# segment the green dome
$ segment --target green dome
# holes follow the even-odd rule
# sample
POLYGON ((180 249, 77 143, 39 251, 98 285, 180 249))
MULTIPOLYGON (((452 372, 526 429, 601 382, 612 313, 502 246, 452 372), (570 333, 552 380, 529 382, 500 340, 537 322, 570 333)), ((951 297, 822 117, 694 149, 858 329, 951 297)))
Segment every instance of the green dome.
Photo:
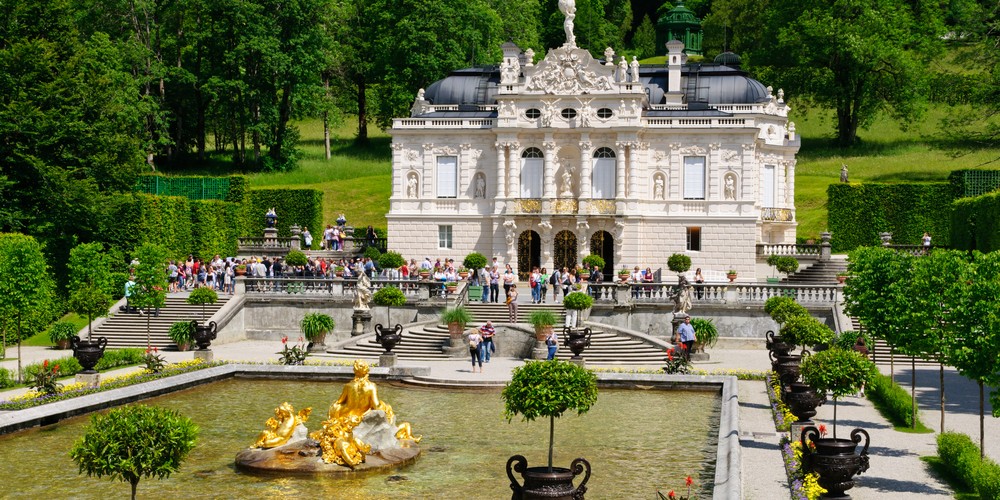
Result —
POLYGON ((694 12, 686 7, 683 0, 678 0, 675 7, 658 19, 657 24, 657 55, 665 55, 665 43, 671 40, 679 40, 685 44, 685 54, 702 55, 702 40, 703 36, 701 22, 694 12))

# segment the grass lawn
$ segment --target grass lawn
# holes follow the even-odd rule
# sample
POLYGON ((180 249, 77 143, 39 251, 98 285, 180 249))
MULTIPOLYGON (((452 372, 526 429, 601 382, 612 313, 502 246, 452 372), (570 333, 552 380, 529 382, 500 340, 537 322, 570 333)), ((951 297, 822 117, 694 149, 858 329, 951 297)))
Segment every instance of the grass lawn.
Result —
MULTIPOLYGON (((23 341, 21 346, 35 346, 50 347, 54 345, 49 339, 49 329, 51 325, 45 330, 23 341)), ((87 326, 88 322, 86 318, 80 316, 75 313, 68 313, 56 321, 69 321, 73 323, 77 331, 87 326)))

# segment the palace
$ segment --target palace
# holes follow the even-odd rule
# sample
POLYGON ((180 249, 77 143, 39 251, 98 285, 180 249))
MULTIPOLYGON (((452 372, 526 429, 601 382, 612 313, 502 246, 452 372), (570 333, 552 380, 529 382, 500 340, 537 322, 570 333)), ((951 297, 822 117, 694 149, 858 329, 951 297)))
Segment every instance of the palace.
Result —
POLYGON ((459 70, 419 91, 409 118, 395 119, 392 128, 393 188, 387 220, 391 246, 407 256, 450 256, 459 261, 473 250, 513 265, 519 273, 528 273, 532 266, 556 267, 573 266, 589 253, 601 254, 607 262, 606 273, 625 266, 664 268, 669 254, 685 252, 710 280, 733 268, 741 281, 755 280, 756 243, 795 243, 794 171, 799 142, 781 90, 776 92, 738 70, 737 56, 725 52, 712 64, 688 64, 682 41, 669 41, 666 66, 644 66, 621 57, 617 63, 609 47, 602 62, 574 44, 569 22, 566 45, 551 50, 535 64, 533 51, 505 43, 501 65, 459 70))

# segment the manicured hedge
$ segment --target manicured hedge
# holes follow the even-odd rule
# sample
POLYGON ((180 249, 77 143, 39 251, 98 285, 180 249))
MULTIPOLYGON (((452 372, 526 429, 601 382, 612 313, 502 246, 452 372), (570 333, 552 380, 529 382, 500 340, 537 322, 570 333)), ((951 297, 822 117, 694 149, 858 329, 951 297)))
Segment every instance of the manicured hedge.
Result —
MULTIPOLYGON (((913 427, 911 396, 909 392, 892 380, 889 376, 878 374, 872 380, 869 386, 864 389, 868 398, 879 412, 896 427, 913 427)), ((925 428, 924 424, 920 421, 918 412, 916 428, 925 428)))
POLYGON ((134 191, 141 193, 162 196, 176 196, 185 197, 191 200, 215 200, 242 203, 246 195, 248 183, 245 176, 239 175, 224 177, 202 176, 165 176, 157 174, 138 175, 134 191))
POLYGON ((211 200, 191 201, 192 252, 204 259, 209 259, 217 254, 223 256, 235 256, 238 249, 238 233, 240 221, 241 207, 237 204, 211 200))
MULTIPOLYGON (((135 365, 142 362, 145 349, 137 348, 124 348, 122 349, 107 349, 101 358, 95 366, 96 370, 103 371, 120 367, 135 365)), ((48 360, 50 367, 59 366, 59 377, 65 377, 72 376, 81 371, 82 367, 76 358, 71 356, 48 360)), ((43 369, 43 362, 28 364, 24 369, 25 379, 43 369)))
POLYGON ((243 208, 243 222, 241 226, 241 235, 248 236, 261 236, 265 227, 265 215, 269 209, 274 208, 278 217, 276 226, 278 230, 279 237, 287 237, 291 235, 289 227, 294 224, 311 228, 310 232, 316 235, 321 234, 323 205, 323 195, 322 191, 311 189, 254 189, 248 191, 247 200, 243 208))
POLYGON ((229 187, 224 201, 241 204, 245 201, 249 187, 247 177, 240 175, 234 175, 229 177, 229 187))
POLYGON ((136 248, 145 243, 154 243, 164 246, 174 256, 186 255, 192 251, 191 212, 190 202, 187 198, 125 193, 108 196, 105 201, 105 210, 100 233, 104 242, 128 255, 136 248))
POLYGON ((968 435, 951 432, 942 432, 937 438, 937 451, 942 463, 950 472, 954 478, 959 480, 971 489, 976 490, 980 499, 995 499, 1000 498, 1000 465, 987 458, 981 459, 979 448, 968 435))
POLYGON ((983 252, 991 252, 1000 249, 1000 193, 992 193, 976 197, 958 199, 953 202, 951 241, 953 247, 963 250, 979 250, 983 252))
POLYGON ((828 188, 828 226, 833 235, 832 241, 833 251, 845 252, 861 246, 880 244, 879 233, 889 231, 893 236, 893 244, 920 244, 922 235, 926 231, 936 238, 935 243, 946 243, 950 232, 953 195, 952 185, 944 183, 909 184, 881 184, 877 183, 851 184, 831 184, 828 188))

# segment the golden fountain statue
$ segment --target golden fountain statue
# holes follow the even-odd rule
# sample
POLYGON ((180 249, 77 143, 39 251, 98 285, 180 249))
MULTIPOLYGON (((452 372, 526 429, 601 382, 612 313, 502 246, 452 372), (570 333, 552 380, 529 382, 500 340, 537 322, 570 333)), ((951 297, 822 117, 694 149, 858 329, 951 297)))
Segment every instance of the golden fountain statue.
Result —
POLYGON ((301 410, 296 416, 294 409, 290 403, 284 402, 279 407, 274 410, 274 417, 268 419, 265 424, 266 429, 261 432, 252 448, 260 448, 265 449, 277 447, 286 444, 293 435, 296 428, 307 421, 312 409, 311 407, 301 410))
POLYGON ((422 436, 413 436, 409 422, 395 423, 394 412, 389 404, 379 399, 376 385, 369 378, 369 364, 357 359, 353 365, 354 379, 345 384, 339 398, 331 405, 327 419, 322 424, 322 429, 308 434, 308 440, 302 431, 296 432, 296 428, 303 429, 312 408, 308 408, 295 414, 292 405, 286 402, 277 408, 252 447, 237 454, 237 466, 250 471, 325 472, 338 473, 349 472, 361 467, 367 470, 394 467, 414 460, 420 451, 416 445, 422 436))

